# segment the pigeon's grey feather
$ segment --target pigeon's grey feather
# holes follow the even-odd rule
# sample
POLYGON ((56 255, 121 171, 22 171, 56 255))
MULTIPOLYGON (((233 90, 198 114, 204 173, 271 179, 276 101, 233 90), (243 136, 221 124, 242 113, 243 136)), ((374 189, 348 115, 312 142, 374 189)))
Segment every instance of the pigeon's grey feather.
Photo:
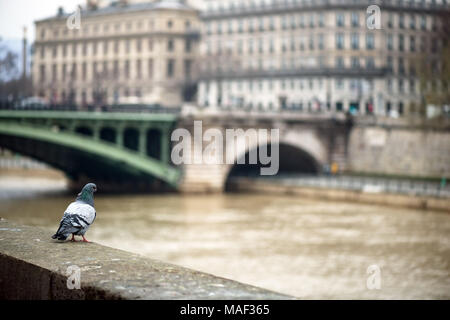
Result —
MULTIPOLYGON (((56 233, 51 238, 61 240, 66 240, 68 236, 72 234, 82 236, 85 234, 94 221, 96 217, 96 213, 95 209, 93 205, 93 198, 92 191, 86 196, 85 189, 90 185, 87 185, 82 191, 79 195, 76 201, 71 203, 67 208, 61 220, 60 225, 56 233), (80 197, 80 195, 84 195, 84 197, 80 197)), ((96 188, 92 190, 96 190, 96 188)))

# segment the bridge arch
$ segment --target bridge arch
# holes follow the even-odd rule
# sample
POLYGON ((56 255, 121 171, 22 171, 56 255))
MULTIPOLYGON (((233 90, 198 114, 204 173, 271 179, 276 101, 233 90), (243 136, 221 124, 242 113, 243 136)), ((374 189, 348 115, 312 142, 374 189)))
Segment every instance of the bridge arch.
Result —
POLYGON ((15 123, 1 122, 0 127, 0 145, 12 150, 31 157, 49 164, 54 167, 63 171, 70 177, 74 179, 81 176, 91 177, 95 179, 111 178, 115 181, 120 180, 124 181, 129 177, 134 177, 130 180, 139 183, 150 181, 162 181, 173 187, 177 187, 180 176, 179 169, 173 167, 168 164, 153 158, 121 148, 111 143, 98 140, 76 133, 64 132, 55 132, 47 128, 15 123))
MULTIPOLYGON (((321 162, 312 155, 309 152, 298 146, 288 142, 279 142, 281 143, 270 144, 266 145, 270 156, 272 148, 276 144, 279 150, 278 173, 275 175, 294 174, 316 174, 320 173, 322 166, 321 162)), ((250 152, 255 152, 258 154, 260 146, 256 145, 239 154, 234 164, 227 167, 225 171, 225 177, 224 182, 226 187, 230 179, 241 176, 259 176, 261 173, 260 169, 267 166, 262 166, 258 158, 258 164, 249 164, 249 156, 250 152), (239 158, 244 164, 236 164, 239 158)))

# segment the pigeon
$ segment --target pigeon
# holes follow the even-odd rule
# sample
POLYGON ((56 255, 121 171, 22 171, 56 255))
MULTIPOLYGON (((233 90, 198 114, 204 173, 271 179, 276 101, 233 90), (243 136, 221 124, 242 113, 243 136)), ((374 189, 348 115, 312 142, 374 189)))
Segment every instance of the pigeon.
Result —
POLYGON ((94 207, 94 200, 93 193, 97 191, 96 185, 92 183, 88 183, 78 195, 75 202, 72 202, 67 208, 61 220, 60 225, 56 233, 51 237, 60 241, 65 241, 70 234, 72 234, 71 242, 76 242, 74 235, 82 236, 84 242, 88 242, 84 236, 87 231, 94 221, 96 217, 96 211, 94 207))

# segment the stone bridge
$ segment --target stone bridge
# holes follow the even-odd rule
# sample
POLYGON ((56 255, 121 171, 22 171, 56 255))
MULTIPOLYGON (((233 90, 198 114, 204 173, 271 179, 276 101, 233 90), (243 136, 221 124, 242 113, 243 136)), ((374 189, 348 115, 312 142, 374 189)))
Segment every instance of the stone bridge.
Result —
MULTIPOLYGON (((219 192, 224 191, 229 176, 253 174, 260 166, 248 164, 236 165, 237 160, 248 156, 249 151, 260 147, 258 140, 246 135, 247 129, 279 129, 279 141, 268 143, 279 145, 279 172, 313 173, 322 171, 323 166, 335 162, 343 169, 347 164, 347 147, 351 124, 344 117, 339 118, 329 115, 305 115, 271 114, 248 115, 232 114, 177 115, 142 113, 86 112, 56 111, 22 111, 8 110, 0 112, 0 146, 39 160, 65 172, 76 188, 88 180, 94 181, 110 190, 136 189, 143 190, 177 190, 183 192, 219 192), (228 129, 242 129, 236 137, 234 154, 235 160, 233 164, 188 164, 174 165, 171 160, 172 141, 171 134, 174 129, 184 128, 194 136, 194 121, 201 121, 203 133, 211 128, 224 132, 228 129)), ((228 141, 224 141, 224 153, 229 152, 228 141)), ((192 139, 192 151, 197 147, 198 141, 192 139)))

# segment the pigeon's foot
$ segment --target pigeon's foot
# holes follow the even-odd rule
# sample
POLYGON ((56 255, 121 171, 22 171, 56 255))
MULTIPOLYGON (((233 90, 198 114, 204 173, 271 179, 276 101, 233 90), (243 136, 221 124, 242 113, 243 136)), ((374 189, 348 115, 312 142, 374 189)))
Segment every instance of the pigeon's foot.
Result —
POLYGON ((70 241, 73 242, 77 242, 77 240, 75 240, 74 236, 72 233, 72 237, 70 241))
POLYGON ((82 242, 90 243, 90 241, 89 241, 83 236, 81 237, 83 238, 82 242))

